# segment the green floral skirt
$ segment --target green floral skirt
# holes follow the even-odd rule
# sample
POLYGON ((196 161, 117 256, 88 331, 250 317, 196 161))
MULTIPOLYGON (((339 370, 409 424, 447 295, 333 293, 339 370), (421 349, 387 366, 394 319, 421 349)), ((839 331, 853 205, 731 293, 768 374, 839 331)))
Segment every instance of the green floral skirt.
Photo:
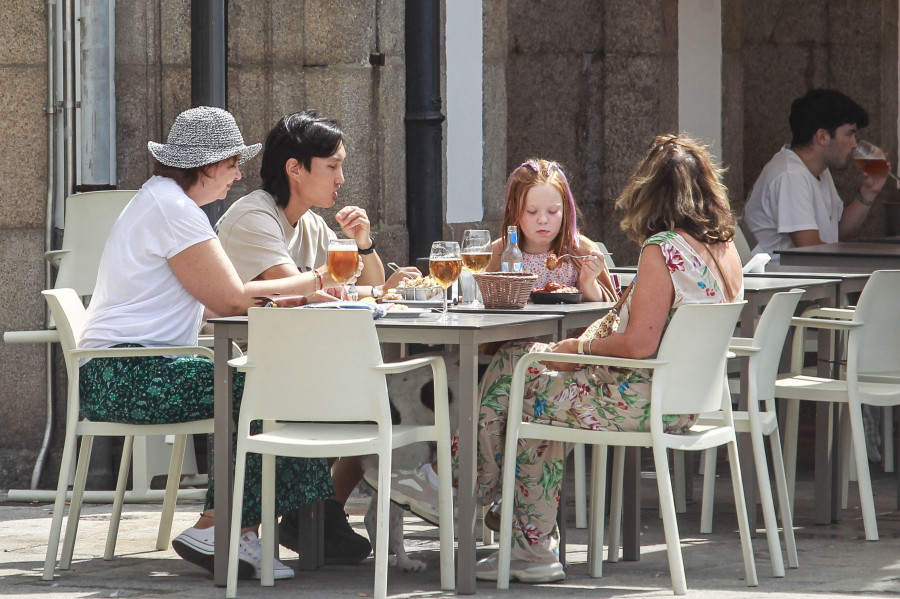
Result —
MULTIPOLYGON (((130 358, 94 358, 80 367, 81 416, 96 421, 141 424, 159 424, 185 422, 212 418, 214 414, 214 366, 208 358, 195 356, 145 356, 130 358)), ((332 496, 334 491, 326 460, 277 457, 276 462, 276 514, 280 515, 332 496)), ((242 518, 242 527, 256 526, 260 521, 260 499, 261 455, 248 454, 242 518)), ((233 419, 237 422, 244 385, 243 373, 235 372, 233 378, 233 419)), ((214 507, 213 484, 209 485, 205 505, 206 509, 214 507)), ((115 347, 140 347, 134 344, 122 344, 115 347)))

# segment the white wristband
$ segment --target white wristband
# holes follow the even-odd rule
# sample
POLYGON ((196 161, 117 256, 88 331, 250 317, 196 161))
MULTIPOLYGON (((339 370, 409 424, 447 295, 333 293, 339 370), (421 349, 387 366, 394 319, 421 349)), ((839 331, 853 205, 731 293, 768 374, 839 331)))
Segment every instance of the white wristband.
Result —
POLYGON ((585 354, 584 349, 585 339, 583 338, 579 338, 578 341, 577 350, 578 354, 583 355, 585 354))

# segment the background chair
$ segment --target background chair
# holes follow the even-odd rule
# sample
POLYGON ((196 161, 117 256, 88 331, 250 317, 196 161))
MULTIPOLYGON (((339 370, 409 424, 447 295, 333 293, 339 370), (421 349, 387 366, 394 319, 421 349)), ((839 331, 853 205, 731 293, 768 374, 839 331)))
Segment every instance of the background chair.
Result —
MULTIPOLYGON (((514 498, 516 446, 519 438, 533 438, 593 445, 591 509, 588 564, 591 577, 600 577, 602 570, 602 550, 605 495, 604 491, 607 445, 616 446, 616 464, 613 476, 611 515, 617 532, 620 518, 624 447, 652 446, 673 587, 676 594, 686 594, 686 585, 666 449, 701 451, 721 444, 728 447, 746 577, 749 586, 756 586, 757 581, 741 480, 730 402, 722 400, 727 394, 724 375, 729 341, 743 306, 742 302, 729 304, 688 305, 678 308, 663 337, 656 359, 636 360, 599 356, 555 354, 536 352, 523 357, 517 364, 512 378, 504 457, 502 497, 514 498), (654 370, 651 397, 650 432, 590 431, 521 421, 525 381, 528 367, 541 360, 561 361, 583 364, 598 364, 629 368, 649 368, 654 370), (664 434, 661 415, 720 411, 724 413, 722 426, 695 426, 679 435, 664 434)), ((502 501, 497 588, 508 589, 513 501, 502 501)), ((609 553, 618 552, 618 533, 610 529, 609 553)))
POLYGON ((900 360, 900 315, 895 298, 900 297, 900 271, 876 271, 870 277, 849 320, 838 320, 847 316, 847 310, 820 310, 804 313, 819 315, 812 318, 794 318, 795 330, 792 356, 791 373, 780 377, 776 382, 775 397, 789 400, 785 423, 785 456, 788 488, 792 500, 795 477, 799 400, 830 402, 845 405, 844 413, 849 419, 849 435, 855 461, 860 501, 867 540, 878 540, 878 534, 862 417, 862 404, 882 407, 900 405, 900 384, 893 378, 900 360), (845 332, 847 337, 846 380, 801 375, 805 328, 823 328, 845 332), (827 319, 827 315, 834 315, 836 319, 827 319))
MULTIPOLYGON (((774 402, 775 384, 782 351, 794 311, 805 290, 795 289, 790 291, 775 294, 767 305, 759 321, 752 339, 732 338, 730 350, 738 356, 748 356, 748 408, 746 412, 733 412, 736 433, 750 433, 759 491, 774 576, 783 577, 785 573, 763 436, 769 439, 789 567, 799 567, 777 418, 774 402)), ((705 454, 704 486, 701 519, 701 533, 708 534, 712 532, 712 521, 715 478, 716 448, 711 448, 705 454)), ((699 424, 722 424, 723 412, 701 417, 699 424)))
POLYGON ((453 553, 453 515, 447 380, 443 359, 437 355, 384 365, 371 312, 364 310, 322 310, 299 308, 250 308, 249 313, 248 354, 228 363, 247 373, 237 432, 237 454, 226 597, 236 598, 238 548, 247 452, 262 454, 262 549, 261 585, 274 585, 274 481, 276 455, 317 458, 375 454, 379 457, 377 519, 374 597, 384 599, 387 589, 389 505, 392 449, 417 442, 436 441, 439 466, 441 586, 443 590, 454 590, 453 553), (434 375, 434 425, 392 425, 385 376, 430 365, 434 375), (263 433, 250 435, 250 422, 262 420, 263 433), (311 340, 330 340, 323 344, 311 340))
POLYGON ((56 321, 65 362, 68 381, 67 414, 64 445, 43 574, 43 580, 52 580, 57 554, 70 472, 75 465, 76 443, 80 436, 81 442, 62 552, 59 567, 64 570, 70 569, 94 436, 124 436, 125 440, 104 556, 107 561, 113 557, 133 444, 135 436, 175 434, 176 438, 172 453, 156 548, 163 551, 168 546, 187 434, 212 433, 213 419, 173 424, 145 425, 99 422, 80 419, 79 358, 122 357, 172 355, 204 355, 213 358, 212 350, 200 347, 118 348, 92 349, 76 349, 76 341, 80 336, 86 317, 85 310, 77 293, 71 289, 56 289, 42 292, 56 321))

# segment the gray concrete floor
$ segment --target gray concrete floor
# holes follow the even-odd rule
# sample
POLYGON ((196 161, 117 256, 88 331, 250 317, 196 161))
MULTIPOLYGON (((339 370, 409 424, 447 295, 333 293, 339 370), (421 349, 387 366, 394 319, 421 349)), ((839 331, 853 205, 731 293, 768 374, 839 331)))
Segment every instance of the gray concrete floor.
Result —
MULTIPOLYGON (((753 540, 760 586, 745 586, 729 480, 723 476, 718 479, 714 531, 711 535, 699 535, 699 503, 691 502, 679 522, 690 597, 747 598, 765 595, 783 597, 900 596, 900 517, 896 508, 895 478, 875 466, 873 470, 880 537, 878 542, 865 542, 855 489, 852 485, 850 505, 839 523, 821 527, 811 522, 815 497, 808 469, 801 471, 795 522, 801 568, 787 571, 786 578, 773 579, 765 537, 761 530, 753 540)), ((160 553, 153 549, 159 509, 156 505, 126 505, 114 560, 106 563, 102 558, 110 510, 108 505, 86 504, 78 532, 72 571, 58 572, 53 582, 43 582, 41 576, 52 505, 7 503, 5 491, 0 491, 0 596, 28 598, 35 596, 58 598, 143 597, 224 598, 224 589, 214 587, 208 573, 180 559, 170 548, 160 553)), ((604 563, 603 578, 593 579, 586 574, 586 532, 569 527, 567 580, 545 585, 512 584, 509 591, 498 591, 488 582, 478 582, 477 592, 480 597, 513 597, 520 593, 535 597, 672 597, 661 521, 655 506, 655 480, 643 480, 642 551, 640 562, 604 563)), ((294 580, 277 582, 275 588, 261 588, 256 581, 241 582, 237 594, 245 598, 312 597, 366 597, 372 595, 374 566, 371 556, 359 565, 326 567, 314 572, 299 572, 294 580)), ((406 518, 407 552, 429 564, 423 573, 406 573, 391 569, 388 585, 390 597, 427 598, 452 596, 439 590, 437 530, 410 515, 406 518)), ((182 503, 176 513, 173 535, 193 524, 201 507, 198 503, 182 503)), ((365 536, 362 518, 369 499, 362 493, 356 493, 348 505, 352 525, 365 536)), ((282 560, 291 565, 297 555, 282 549, 282 560)), ((497 548, 478 546, 479 558, 497 548)))

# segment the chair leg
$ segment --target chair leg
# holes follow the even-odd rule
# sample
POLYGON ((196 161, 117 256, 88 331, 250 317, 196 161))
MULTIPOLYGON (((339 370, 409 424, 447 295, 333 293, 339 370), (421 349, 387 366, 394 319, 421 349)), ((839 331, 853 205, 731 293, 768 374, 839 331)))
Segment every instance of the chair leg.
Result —
POLYGON ((483 506, 482 513, 482 543, 485 545, 491 545, 495 542, 494 535, 494 531, 489 528, 488 527, 485 522, 485 517, 492 506, 483 506))
POLYGON ((120 464, 113 504, 110 517, 110 522, 104 554, 104 560, 112 560, 114 556, 116 543, 124 500, 125 489, 127 482, 129 467, 133 450, 134 436, 126 436, 124 440, 123 449, 120 464))
POLYGON ((67 432, 62 457, 55 501, 53 509, 50 533, 42 578, 46 581, 52 581, 54 574, 62 529, 62 523, 68 486, 68 478, 73 468, 76 457, 75 453, 76 439, 74 432, 67 432))
POLYGON ((703 455, 704 466, 703 471, 703 483, 700 532, 703 534, 710 534, 712 530, 713 511, 715 487, 715 476, 717 456, 717 448, 713 447, 705 451, 703 455))
POLYGON ((846 405, 836 406, 840 409, 839 428, 841 454, 834 459, 841 459, 841 509, 846 510, 848 505, 849 489, 849 485, 850 481, 858 482, 858 475, 856 467, 852 442, 852 435, 848 413, 848 408, 846 405))
POLYGON ((176 435, 173 443, 169 469, 157 540, 156 549, 162 551, 167 548, 171 534, 172 526, 186 447, 187 435, 176 435))
POLYGON ((770 555, 770 559, 774 577, 784 577, 785 573, 778 524, 775 512, 773 496, 770 482, 762 432, 751 421, 751 431, 750 435, 760 499, 770 555))
POLYGON ((75 477, 69 511, 63 543, 62 553, 59 566, 61 570, 70 570, 74 548, 74 542, 76 537, 83 500, 83 496, 91 455, 93 440, 93 436, 83 436, 75 477))
POLYGON ((575 509, 575 527, 579 529, 583 529, 587 527, 587 511, 586 500, 587 496, 586 477, 586 463, 585 448, 584 444, 578 443, 574 445, 574 477, 575 509))
POLYGON ((784 464, 780 441, 777 429, 769 437, 775 481, 777 490, 781 523, 784 533, 788 564, 789 568, 799 568, 799 562, 793 527, 791 508, 788 495, 784 464))
MULTIPOLYGON (((612 563, 619 562, 619 552, 621 544, 622 530, 624 474, 626 451, 626 447, 619 446, 614 448, 613 457, 613 469, 610 493, 610 519, 607 560, 612 563)), ((602 484, 606 480, 604 463, 604 471, 603 478, 593 484, 602 484)))
POLYGON ((451 461, 450 435, 441 433, 437 443, 439 495, 439 512, 440 520, 439 533, 440 551, 441 589, 445 591, 455 591, 454 534, 452 472, 451 461))
POLYGON ((670 573, 674 594, 679 595, 686 594, 687 589, 681 549, 671 480, 669 476, 667 452, 665 448, 654 445, 653 450, 659 497, 660 511, 664 527, 670 573))
MULTIPOLYGON (((605 514, 605 489, 608 449, 607 445, 594 445, 592 449, 592 468, 591 477, 594 487, 591 494, 590 503, 589 535, 588 540, 588 562, 589 574, 593 579, 602 577, 603 545, 603 534, 605 514)), ((613 546, 609 545, 608 553, 613 553, 613 546)))
MULTIPOLYGON (((376 526, 375 561, 375 576, 374 595, 375 599, 386 599, 387 589, 388 555, 389 551, 388 540, 388 533, 390 518, 390 493, 378 493, 377 504, 378 517, 376 526)), ((379 489, 390 489, 391 466, 392 462, 390 448, 388 451, 379 454, 378 460, 379 472, 379 489)), ((447 469, 439 467, 439 473, 447 469)))
POLYGON ((727 445, 735 500, 736 510, 740 533, 746 580, 748 586, 758 586, 758 582, 749 527, 749 521, 744 493, 736 440, 732 439, 727 445))
POLYGON ((847 412, 849 413, 854 452, 857 470, 860 501, 866 535, 866 539, 872 541, 878 541, 878 534, 873 495, 869 471, 864 428, 862 417, 861 406, 858 402, 853 402, 848 407, 847 412))
POLYGON ((239 440, 236 455, 236 461, 234 477, 234 489, 232 505, 231 523, 229 544, 228 565, 226 581, 226 599, 235 599, 238 574, 238 561, 239 541, 241 534, 241 520, 243 504, 243 491, 245 484, 246 458, 247 454, 239 440))
POLYGON ((799 400, 788 399, 786 402, 784 434, 784 458, 786 482, 788 491, 788 496, 791 513, 793 513, 795 490, 797 450, 799 421, 799 400))
POLYGON ((673 450, 674 478, 674 500, 676 513, 686 513, 687 509, 686 504, 686 467, 685 463, 686 457, 686 452, 673 450))
POLYGON ((273 541, 275 533, 275 502, 274 498, 275 480, 275 456, 271 454, 263 454, 261 469, 261 521, 260 538, 264 539, 261 543, 261 586, 268 587, 274 586, 274 557, 275 545, 273 541))

